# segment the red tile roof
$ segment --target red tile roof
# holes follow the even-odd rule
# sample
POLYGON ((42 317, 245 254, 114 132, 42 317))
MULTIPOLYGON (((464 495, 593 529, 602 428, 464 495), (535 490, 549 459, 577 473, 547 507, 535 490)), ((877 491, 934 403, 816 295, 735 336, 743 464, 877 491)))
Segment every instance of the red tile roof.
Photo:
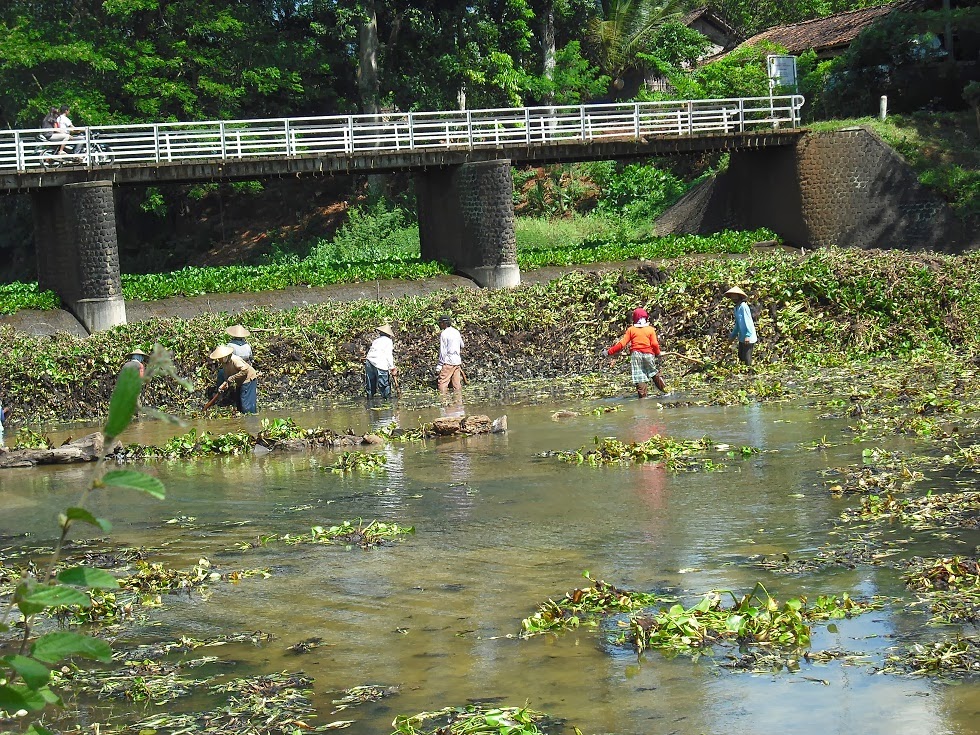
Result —
POLYGON ((755 35, 740 44, 739 48, 767 41, 786 48, 788 53, 795 55, 811 49, 819 52, 847 46, 855 39, 860 32, 877 20, 895 10, 895 4, 844 12, 834 15, 794 24, 774 27, 755 35))

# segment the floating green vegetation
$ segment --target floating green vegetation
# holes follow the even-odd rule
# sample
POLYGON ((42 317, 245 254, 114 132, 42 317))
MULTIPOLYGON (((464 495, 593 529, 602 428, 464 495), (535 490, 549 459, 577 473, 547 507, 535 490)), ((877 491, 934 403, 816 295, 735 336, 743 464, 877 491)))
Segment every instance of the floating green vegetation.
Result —
POLYGON ((119 650, 114 653, 113 659, 119 661, 134 661, 157 660, 173 653, 185 653, 204 647, 218 647, 236 643, 246 643, 256 646, 270 641, 274 638, 273 634, 258 631, 227 634, 205 639, 197 639, 187 636, 183 636, 177 640, 156 642, 119 650))
POLYGON ((601 580, 593 580, 586 571, 583 576, 592 581, 592 586, 573 590, 558 601, 550 600, 540 605, 538 612, 523 620, 521 636, 526 638, 544 633, 575 629, 581 625, 596 626, 601 617, 615 613, 628 613, 663 602, 674 601, 675 597, 626 590, 618 588, 601 580))
POLYGON ((463 707, 447 707, 433 712, 424 712, 411 716, 398 715, 392 724, 395 729, 392 735, 545 735, 549 730, 538 727, 560 726, 559 722, 528 707, 490 707, 476 704, 463 707))
POLYGON ((889 494, 880 496, 872 494, 862 498, 860 508, 847 510, 842 513, 842 518, 846 520, 862 519, 881 520, 896 520, 916 530, 943 528, 980 528, 980 491, 968 491, 959 493, 928 494, 918 498, 897 498, 889 494))
POLYGON ((136 722, 129 731, 143 732, 200 733, 204 735, 278 735, 297 732, 323 732, 349 726, 352 722, 311 725, 307 721, 317 717, 311 700, 313 680, 299 673, 282 672, 247 678, 237 678, 223 684, 213 684, 207 688, 207 692, 220 698, 224 703, 209 710, 177 714, 168 712, 155 714, 136 722))
POLYGON ((396 686, 368 685, 360 685, 344 690, 340 698, 332 700, 332 704, 336 707, 331 711, 331 715, 357 705, 379 701, 384 698, 395 695, 399 692, 400 688, 396 686))
POLYGON ((64 667, 60 672, 58 684, 70 687, 76 693, 97 694, 100 698, 121 699, 136 702, 150 702, 159 706, 190 695, 209 682, 207 678, 189 678, 181 674, 182 664, 148 660, 130 661, 123 666, 112 670, 87 670, 76 667, 64 667))
POLYGON ((980 621, 980 566, 975 558, 947 557, 936 559, 915 559, 903 578, 909 588, 918 593, 919 599, 913 606, 920 604, 927 605, 932 615, 930 622, 936 624, 947 624, 980 621))
POLYGON ((376 434, 386 440, 391 441, 421 441, 434 435, 433 424, 420 421, 417 427, 410 429, 403 429, 395 422, 391 422, 377 430, 376 434))
POLYGON ((751 565, 778 573, 791 574, 810 573, 831 568, 854 568, 859 565, 879 566, 887 563, 889 558, 906 551, 908 540, 884 539, 882 531, 863 530, 844 541, 824 544, 815 554, 794 558, 786 553, 768 555, 750 558, 751 565))
POLYGON ((673 653, 690 653, 724 642, 798 648, 809 646, 812 622, 853 616, 881 606, 878 602, 856 602, 846 592, 841 596, 820 596, 810 605, 806 597, 792 598, 781 604, 772 597, 761 583, 757 583, 753 591, 739 598, 732 591, 717 591, 709 593, 696 605, 690 608, 677 604, 653 614, 635 614, 623 625, 628 628, 615 642, 631 645, 641 652, 649 647, 673 653), (726 608, 722 602, 727 594, 733 604, 726 608))
POLYGON ((54 447, 53 443, 48 437, 41 433, 30 429, 26 427, 21 427, 18 431, 14 438, 13 449, 50 449, 54 447))
POLYGON ((708 437, 695 440, 682 440, 657 434, 643 442, 625 443, 611 437, 594 439, 595 448, 584 447, 578 451, 558 452, 557 456, 563 461, 580 464, 587 463, 593 466, 650 462, 658 462, 671 471, 723 470, 725 466, 706 456, 699 456, 713 449, 730 458, 750 456, 760 450, 746 446, 733 448, 725 444, 714 445, 708 437))
POLYGON ((910 646, 904 654, 889 656, 883 669, 884 673, 909 673, 914 675, 947 676, 951 677, 974 676, 980 671, 980 639, 969 637, 958 637, 950 640, 941 640, 925 643, 916 643, 910 646))
POLYGON ((204 599, 211 597, 208 585, 221 581, 237 582, 250 577, 270 578, 271 572, 265 569, 238 570, 226 573, 217 572, 205 557, 188 570, 178 570, 165 567, 162 563, 136 560, 134 573, 118 578, 119 588, 114 590, 100 589, 88 591, 89 601, 88 606, 72 605, 53 609, 52 613, 64 624, 114 623, 132 617, 137 607, 153 607, 162 605, 162 595, 196 591, 204 599))
POLYGON ((269 534, 260 536, 253 542, 242 542, 238 547, 244 550, 264 546, 277 541, 291 545, 306 544, 329 544, 342 543, 349 547, 358 546, 365 548, 384 545, 415 533, 414 526, 402 526, 396 523, 385 523, 375 520, 365 526, 359 518, 356 522, 347 520, 341 524, 329 527, 313 526, 308 534, 269 534))
POLYGON ((387 459, 384 454, 373 452, 373 453, 345 451, 332 465, 321 466, 321 470, 338 474, 344 474, 354 472, 385 472, 387 459))
POLYGON ((924 473, 912 468, 923 461, 919 458, 911 458, 899 453, 891 453, 865 449, 863 452, 864 464, 826 470, 822 474, 835 478, 829 488, 831 494, 838 497, 847 494, 891 494, 908 492, 917 483, 924 479, 924 473))
POLYGON ((246 432, 232 432, 216 435, 206 431, 199 433, 193 427, 188 433, 171 438, 162 446, 130 444, 116 450, 112 456, 118 460, 161 459, 183 459, 213 455, 227 456, 250 454, 256 445, 256 438, 246 432))

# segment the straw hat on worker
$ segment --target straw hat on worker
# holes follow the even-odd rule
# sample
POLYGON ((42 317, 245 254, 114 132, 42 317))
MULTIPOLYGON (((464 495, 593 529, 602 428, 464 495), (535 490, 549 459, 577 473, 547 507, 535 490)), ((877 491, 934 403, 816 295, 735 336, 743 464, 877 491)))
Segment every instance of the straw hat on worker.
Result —
POLYGON ((377 332, 384 334, 391 338, 395 336, 391 327, 389 324, 384 324, 376 328, 377 332))
POLYGON ((250 332, 247 328, 240 324, 237 324, 229 327, 225 330, 227 335, 233 338, 241 339, 245 339, 250 336, 250 332))
POLYGON ((734 300, 738 300, 740 298, 747 298, 747 294, 743 290, 737 286, 734 286, 724 293, 724 295, 734 300))
POLYGON ((228 344, 218 345, 210 354, 208 358, 220 361, 224 360, 232 355, 234 351, 232 347, 228 344))

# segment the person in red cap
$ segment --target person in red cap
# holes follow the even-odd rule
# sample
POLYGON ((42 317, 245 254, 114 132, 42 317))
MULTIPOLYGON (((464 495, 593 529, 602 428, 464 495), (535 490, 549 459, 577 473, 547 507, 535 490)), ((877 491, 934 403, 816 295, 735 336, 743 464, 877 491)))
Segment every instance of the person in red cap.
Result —
POLYGON ((629 348, 632 377, 639 398, 645 398, 648 394, 648 383, 652 381, 663 394, 669 393, 664 381, 660 375, 656 357, 660 355, 661 351, 655 330, 648 322, 648 313, 642 308, 636 308, 633 313, 633 325, 628 328, 622 339, 601 354, 613 356, 625 348, 629 348))

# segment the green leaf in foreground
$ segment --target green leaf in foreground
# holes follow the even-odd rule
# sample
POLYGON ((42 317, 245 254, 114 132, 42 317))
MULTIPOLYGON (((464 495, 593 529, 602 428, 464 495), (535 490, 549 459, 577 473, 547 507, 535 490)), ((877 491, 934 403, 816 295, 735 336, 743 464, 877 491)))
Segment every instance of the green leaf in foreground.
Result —
POLYGON ((131 364, 127 364, 121 371, 110 400, 108 416, 104 431, 107 442, 119 436, 129 424, 135 411, 137 402, 142 388, 143 380, 139 372, 139 368, 131 364))
POLYGON ((78 566, 63 570, 56 576, 61 583, 93 589, 119 589, 119 584, 116 578, 104 570, 88 567, 78 566))
POLYGON ((105 486, 110 486, 141 491, 159 499, 165 499, 165 487, 159 479, 145 473, 129 470, 108 471, 102 478, 101 483, 105 486))
POLYGON ((50 670, 45 666, 34 659, 19 655, 9 655, 3 657, 2 662, 16 671, 30 688, 37 689, 47 684, 50 678, 50 670))
POLYGON ((79 656, 110 663, 112 654, 111 647, 104 641, 84 635, 76 633, 61 631, 49 633, 36 640, 31 648, 31 655, 41 661, 52 664, 73 656, 79 656))
POLYGON ((16 684, 12 685, 0 686, 0 709, 8 713, 15 713, 21 710, 33 711, 43 709, 47 703, 45 698, 37 691, 23 685, 16 684))
POLYGON ((73 605, 78 605, 84 607, 89 607, 91 603, 90 598, 82 592, 73 588, 60 585, 51 585, 36 584, 24 586, 22 592, 20 587, 15 597, 16 602, 24 614, 31 614, 45 608, 73 605))
POLYGON ((111 531, 111 524, 108 520, 96 517, 89 511, 83 508, 77 507, 69 507, 60 519, 63 528, 65 523, 71 521, 77 521, 97 527, 105 532, 111 531))

